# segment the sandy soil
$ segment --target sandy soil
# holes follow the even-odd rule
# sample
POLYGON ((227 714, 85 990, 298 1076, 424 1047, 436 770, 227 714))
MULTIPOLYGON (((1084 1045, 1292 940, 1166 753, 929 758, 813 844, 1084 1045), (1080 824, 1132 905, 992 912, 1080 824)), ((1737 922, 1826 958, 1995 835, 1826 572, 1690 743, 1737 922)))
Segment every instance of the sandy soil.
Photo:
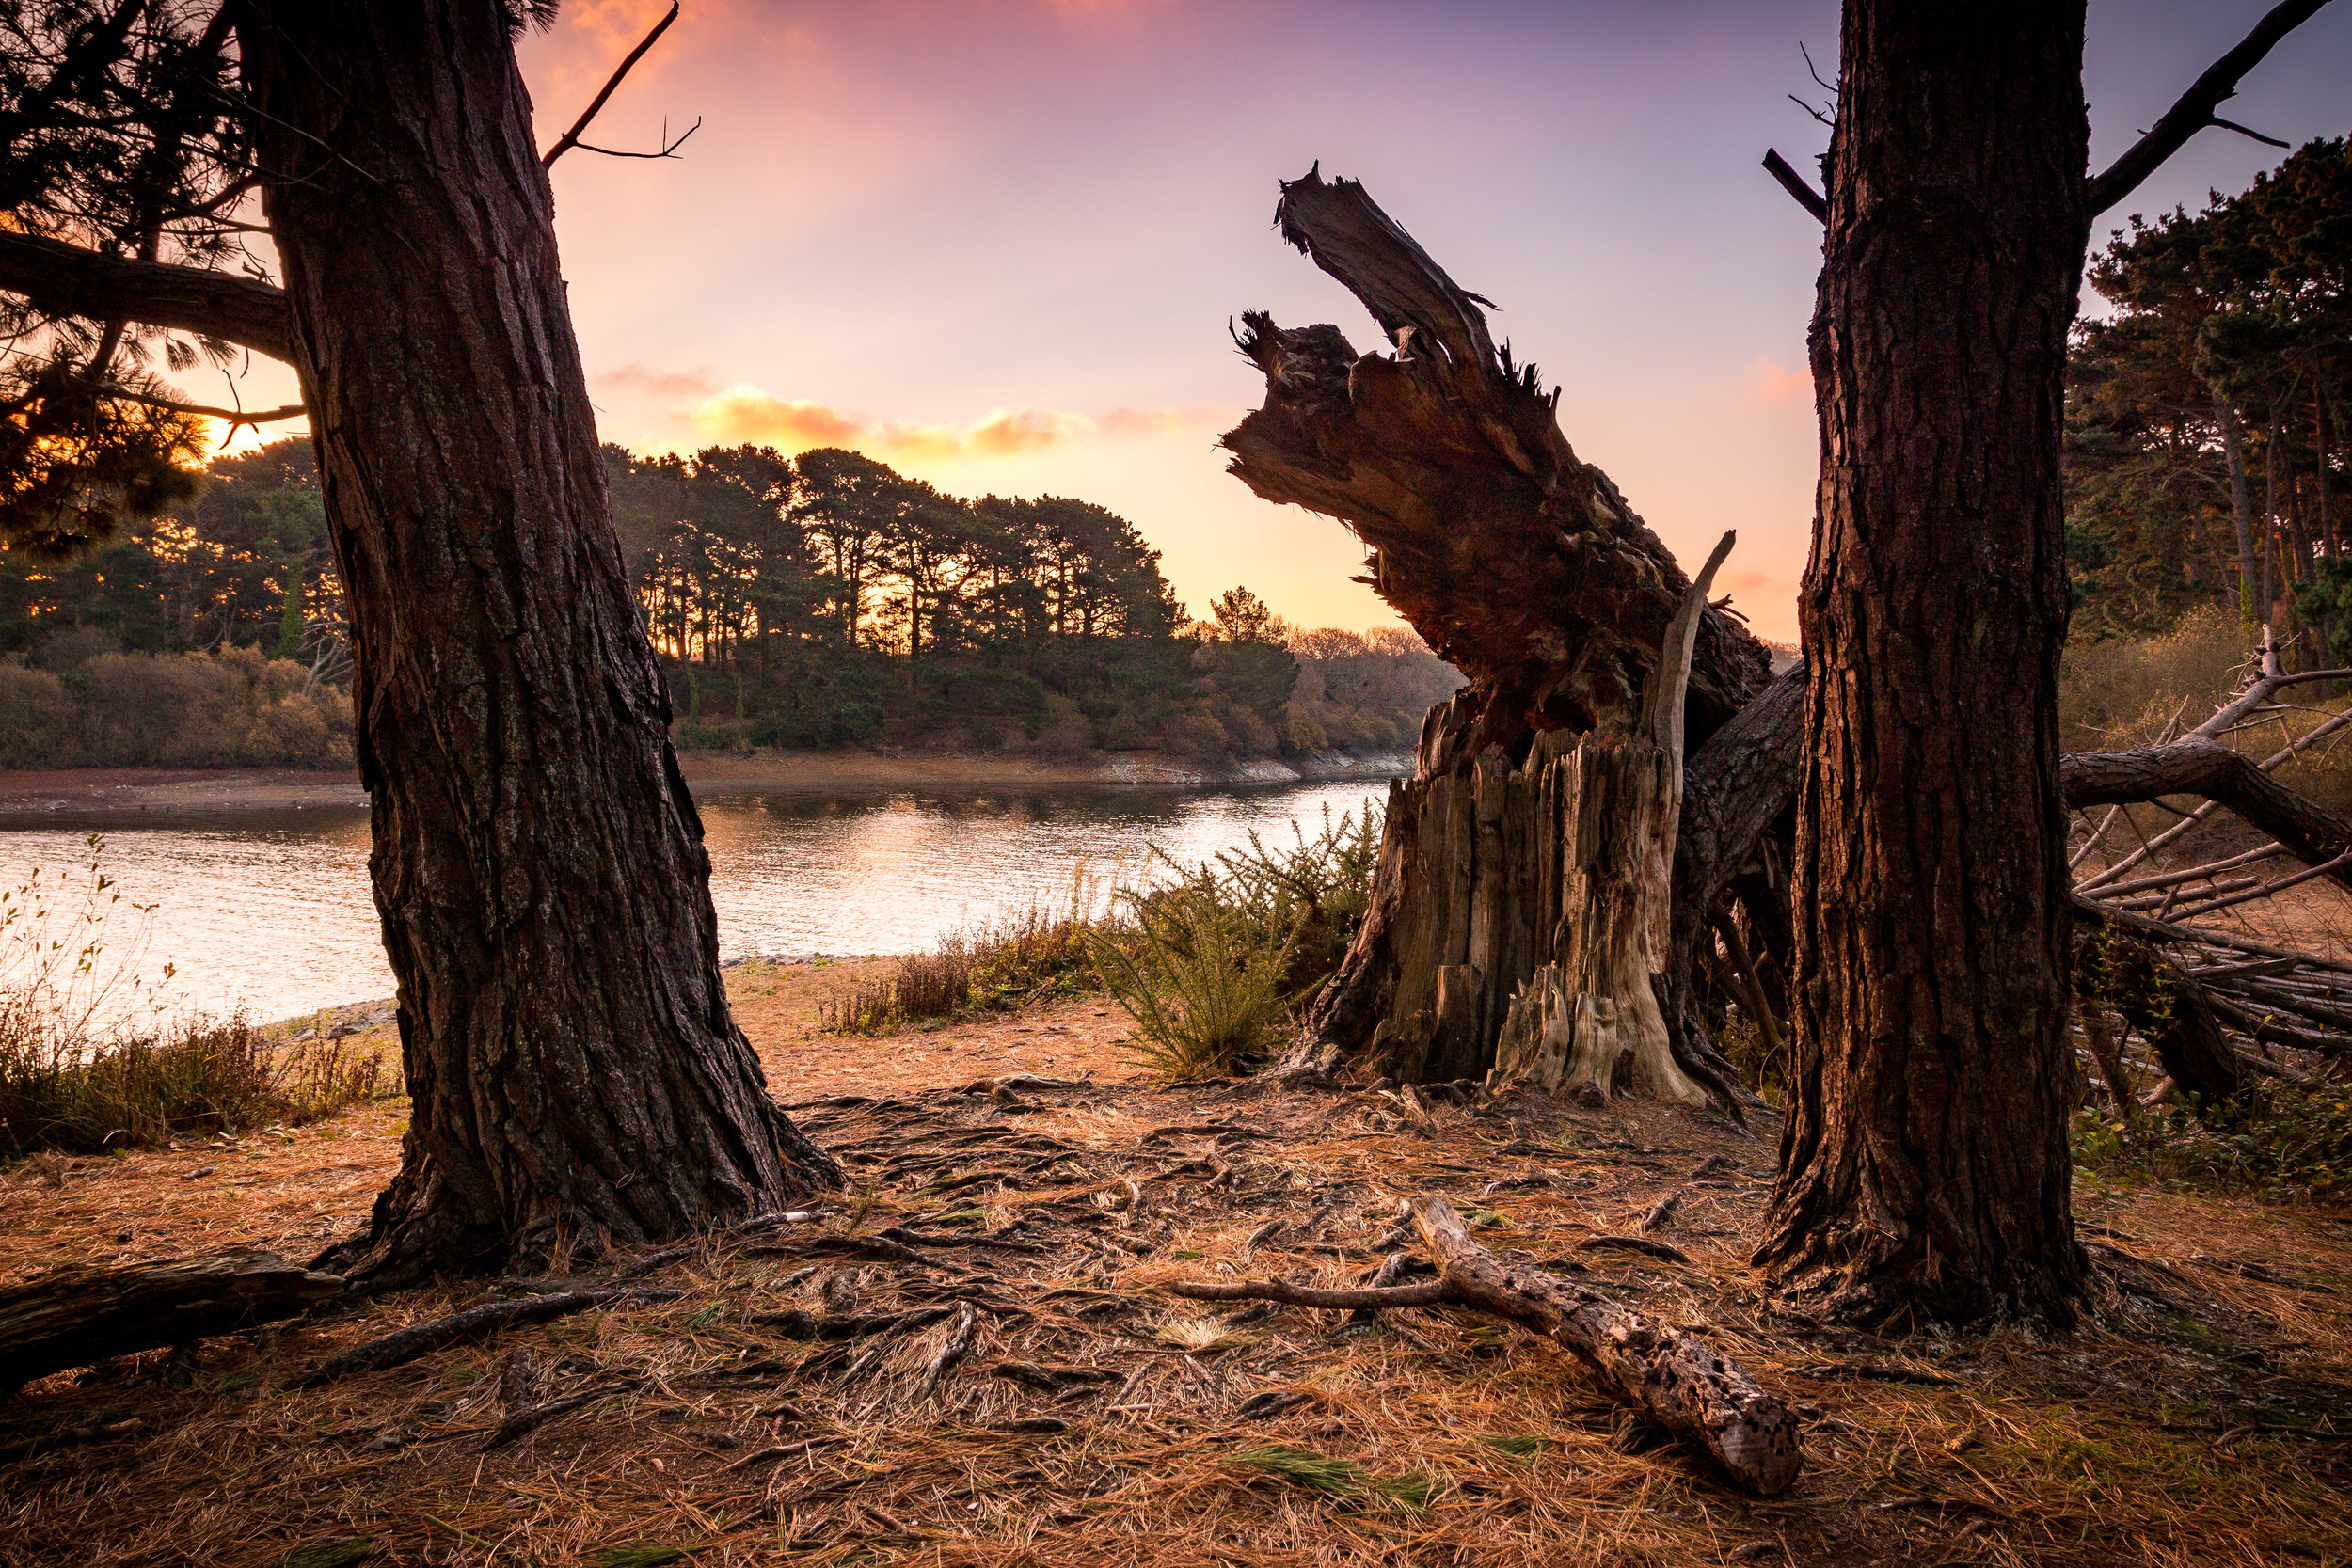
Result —
MULTIPOLYGON (((1773 1175, 1774 1129, 1637 1103, 1584 1112, 1533 1100, 1437 1104, 1424 1130, 1373 1095, 1220 1083, 1168 1088, 1141 1080, 1123 1053, 1127 1017, 1090 998, 877 1041, 820 1035, 815 1013, 882 962, 747 964, 729 973, 738 1013, 793 1116, 843 1161, 850 1185, 810 1222, 663 1254, 644 1296, 306 1391, 291 1382, 334 1351, 477 1301, 608 1277, 612 1259, 534 1281, 458 1282, 359 1301, 306 1321, 44 1379, 0 1408, 0 1564, 464 1564, 752 1563, 1186 1565, 2130 1563, 2210 1567, 2352 1559, 2352 1455, 2340 1436, 2352 1391, 2352 1229, 2343 1214, 2081 1180, 2075 1209, 2100 1271, 2094 1319, 2071 1336, 1873 1337, 1774 1315, 1746 1267, 1773 1175), (1205 1307, 1166 1293, 1181 1278, 1359 1281, 1391 1250, 1398 1201, 1420 1191, 1447 1194, 1491 1244, 1708 1339, 1804 1417, 1809 1467, 1794 1491, 1770 1502, 1740 1497, 1607 1402, 1570 1356, 1491 1320, 1443 1306, 1378 1315, 1205 1307), (1680 1192, 1661 1259, 1584 1244, 1627 1232, 1668 1192, 1680 1192), (1014 1070, 1064 1080, 1003 1102, 974 1089, 1014 1070), (519 1409, 559 1412, 511 1443, 497 1429, 519 1409), (969 1323, 969 1353, 937 1376, 930 1369, 969 1323), (1338 1467, 1302 1483, 1299 1457, 1338 1467), (68 1431, 96 1439, 24 1451, 68 1431)), ((396 1164, 405 1107, 396 1100, 327 1123, 117 1158, 24 1164, 0 1176, 0 1280, 55 1263, 172 1256, 238 1243, 302 1256, 356 1223, 396 1164)))
MULTIPOLYGON (((1411 771, 1409 753, 1330 753, 1292 764, 1269 760, 1214 766, 1147 751, 1077 759, 914 753, 762 752, 747 757, 715 753, 688 753, 680 760, 690 785, 699 794, 865 789, 1263 783, 1275 784, 1312 779, 1381 779, 1411 771)), ((96 768, 0 771, 0 822, 64 812, 86 814, 197 813, 368 804, 355 770, 96 768)))

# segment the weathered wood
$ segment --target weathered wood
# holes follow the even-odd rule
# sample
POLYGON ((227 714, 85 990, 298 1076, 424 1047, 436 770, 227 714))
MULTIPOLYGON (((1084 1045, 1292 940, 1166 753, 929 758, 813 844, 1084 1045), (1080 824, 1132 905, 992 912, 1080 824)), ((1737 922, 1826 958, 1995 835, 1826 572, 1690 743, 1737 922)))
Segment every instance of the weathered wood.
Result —
MULTIPOLYGON (((1366 1311, 1414 1307, 1458 1306, 1507 1318, 1547 1337, 1577 1356, 1613 1396, 1641 1411, 1699 1452, 1743 1488, 1762 1496, 1777 1495, 1793 1483, 1804 1463, 1795 1416, 1740 1368, 1689 1335, 1660 1325, 1592 1291, 1504 1260, 1475 1243, 1445 1198, 1426 1196, 1411 1200, 1410 1217, 1440 1275, 1436 1281, 1407 1286, 1386 1282, 1402 1271, 1386 1265, 1373 1287, 1325 1290, 1280 1281, 1177 1282, 1167 1287, 1180 1297, 1211 1301, 1259 1300, 1319 1309, 1366 1311)), ((1595 1239, 1681 1260, 1682 1255, 1664 1243, 1615 1237, 1595 1239)))
MULTIPOLYGON (((1318 998, 1311 1024, 1323 1069, 1348 1058, 1407 1082, 1483 1073, 1516 993, 1552 940, 1542 870, 1549 831, 1534 809, 1545 737, 1640 721, 1641 698, 1689 585, 1672 558, 1599 470, 1576 459, 1534 373, 1492 342, 1479 297, 1461 289, 1354 183, 1310 176, 1285 185, 1278 216, 1283 235, 1359 295, 1399 351, 1360 356, 1329 325, 1287 331, 1251 313, 1241 343, 1267 374, 1266 403, 1225 437, 1235 474, 1266 499, 1295 502, 1340 518, 1371 547, 1371 582, 1470 683, 1425 720, 1413 784, 1393 793, 1372 904, 1340 972, 1318 998), (1465 964, 1479 975, 1474 1050, 1439 1023, 1436 969, 1465 964)), ((1686 631, 1693 734, 1703 739, 1766 684, 1770 661, 1743 626, 1702 603, 1686 631)))
POLYGON ((230 1333, 294 1315, 344 1293, 341 1276, 307 1270, 262 1250, 234 1250, 210 1256, 118 1267, 68 1266, 0 1291, 0 1388, 10 1388, 56 1371, 145 1350, 230 1333))
POLYGON ((1697 1449, 1740 1485, 1763 1496, 1776 1495, 1790 1486, 1802 1468, 1803 1455, 1795 1416, 1739 1367, 1692 1337, 1657 1323, 1591 1290, 1502 1259, 1475 1243, 1444 1198, 1423 1196, 1410 1204, 1415 1226, 1443 1281, 1454 1288, 1463 1304, 1521 1323, 1568 1350, 1597 1373, 1606 1388, 1697 1449))
MULTIPOLYGON (((1558 904, 1534 911, 1548 929, 1532 989, 1497 1041, 1492 1082, 1524 1083, 1598 1105, 1619 1087, 1670 1101, 1703 1102, 1708 1094, 1681 1070, 1652 984, 1668 952, 1671 879, 1683 774, 1683 687, 1708 586, 1735 541, 1726 532, 1668 626, 1635 723, 1612 721, 1580 737, 1566 753, 1543 763, 1537 814, 1556 825, 1558 904)), ((1535 748, 1531 764, 1551 752, 1535 748)))

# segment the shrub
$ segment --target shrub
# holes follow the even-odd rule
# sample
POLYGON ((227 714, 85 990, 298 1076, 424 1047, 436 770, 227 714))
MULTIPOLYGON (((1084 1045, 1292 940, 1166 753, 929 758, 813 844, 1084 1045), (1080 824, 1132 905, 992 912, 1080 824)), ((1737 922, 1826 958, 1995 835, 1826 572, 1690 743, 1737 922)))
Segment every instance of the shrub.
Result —
POLYGON ((2255 1086, 2199 1117, 2194 1107, 2170 1106, 2126 1122, 2087 1108, 2077 1113, 2073 1137, 2075 1164, 2106 1174, 2173 1184, 2249 1191, 2266 1200, 2340 1202, 2352 1197, 2352 1087, 2322 1080, 2306 1084, 2280 1081, 2255 1086))
POLYGON ((81 659, 63 674, 0 664, 0 767, 63 766, 121 767, 344 766, 352 761, 352 709, 343 690, 314 681, 307 668, 290 660, 266 658, 257 648, 232 647, 211 653, 171 655, 100 652, 81 659))
POLYGON ((2149 638, 2071 641, 2064 651, 2059 684, 2061 743, 2067 751, 2119 750, 2152 743, 2177 714, 2185 727, 2199 723, 2233 690, 2251 655, 2251 646, 2235 615, 2217 605, 2189 610, 2169 631, 2149 638))
POLYGON ((1281 985, 1295 940, 1290 935, 1271 945, 1205 866, 1197 877, 1174 887, 1121 894, 1132 920, 1131 931, 1093 933, 1090 946, 1105 987, 1134 1019, 1138 1031, 1131 1045, 1136 1055, 1162 1080, 1182 1081, 1229 1072, 1241 1053, 1259 1043, 1285 1012, 1281 985))
POLYGON ((59 765, 72 755, 72 704, 57 674, 0 659, 0 767, 27 768, 59 765))
POLYGON ((1074 869, 1061 907, 1033 906, 1025 912, 974 931, 950 933, 933 952, 901 957, 886 977, 859 986, 839 1002, 819 1008, 820 1027, 831 1033, 883 1036, 911 1022, 1010 1010, 1035 1002, 1093 990, 1098 983, 1088 940, 1089 933, 1104 923, 1096 883, 1087 862, 1074 869))

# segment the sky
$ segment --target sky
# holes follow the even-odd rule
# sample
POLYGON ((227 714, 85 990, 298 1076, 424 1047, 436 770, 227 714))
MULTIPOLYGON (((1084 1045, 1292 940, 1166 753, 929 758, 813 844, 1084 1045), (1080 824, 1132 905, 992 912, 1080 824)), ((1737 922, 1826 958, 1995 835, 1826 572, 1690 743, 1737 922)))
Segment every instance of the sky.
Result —
MULTIPOLYGON (((956 494, 1075 495, 1130 517, 1192 609, 1242 583, 1295 624, 1366 628, 1395 617, 1359 583, 1360 549, 1335 520, 1259 500, 1227 473, 1216 439, 1259 401, 1263 382, 1227 336, 1242 309, 1340 325, 1360 352, 1383 345, 1361 307, 1270 230, 1278 182, 1310 168, 1356 178, 1462 285, 1497 302, 1493 328, 1559 387, 1562 429, 1686 562, 1735 527, 1740 543, 1718 580, 1762 636, 1792 641, 1818 458, 1804 341, 1820 258, 1820 229, 1757 166, 1768 146, 1809 172, 1828 135, 1788 95, 1821 103, 1800 45, 1829 73, 1838 53, 1836 0, 685 0, 681 17, 605 106, 587 140, 637 151, 702 120, 675 159, 568 154, 554 166, 558 236, 602 436, 644 451, 739 443, 852 446, 956 494)), ((2094 171, 2112 160, 2260 16, 2269 0, 2092 0, 2086 65, 2094 171)), ((2352 130, 2352 4, 2327 8, 2250 76, 2226 115, 2292 142, 2352 130)), ((545 146, 556 140, 667 0, 567 0, 554 27, 518 46, 545 146)), ((2283 153, 2207 130, 2126 205, 2150 214, 2242 186, 2283 153)), ((292 401, 291 373, 259 364, 239 391, 246 406, 292 401)))

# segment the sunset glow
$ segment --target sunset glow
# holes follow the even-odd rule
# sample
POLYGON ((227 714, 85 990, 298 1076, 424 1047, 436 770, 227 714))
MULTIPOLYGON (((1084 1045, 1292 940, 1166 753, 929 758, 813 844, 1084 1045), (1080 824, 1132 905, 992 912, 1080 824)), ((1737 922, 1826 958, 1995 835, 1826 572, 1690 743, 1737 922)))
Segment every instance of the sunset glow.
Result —
MULTIPOLYGON (((702 118, 697 135, 671 161, 566 156, 553 175, 575 319, 606 438, 660 451, 716 443, 847 444, 957 493, 1078 495, 1134 518, 1191 605, 1245 581, 1293 620, 1364 627, 1393 619, 1354 575, 1360 552, 1335 521, 1262 503, 1225 473, 1216 436, 1260 400, 1260 378, 1227 340, 1228 320, 1257 308, 1290 325, 1332 321, 1361 352, 1383 346, 1357 303, 1268 230, 1277 182, 1311 166, 1359 178, 1458 280, 1497 302, 1494 330, 1562 387, 1562 428, 1685 560, 1729 526, 1741 537, 1723 579, 1761 635, 1792 639, 1819 459, 1805 350, 1820 230, 1756 166, 1769 145, 1806 170, 1827 136, 1787 95, 1818 94, 1798 48, 1835 55, 1836 8, 1820 0, 1677 4, 1237 4, 1226 0, 693 1, 600 115, 592 142, 639 151, 702 118)), ((2110 158, 2247 24, 2248 7, 2102 0, 2090 17, 2094 166, 2110 158)), ((653 0, 568 0, 554 29, 521 45, 544 141, 553 141, 662 8, 653 0)), ((2340 65, 2352 52, 2352 14, 2331 7, 2252 81, 2266 129, 2344 128, 2340 65)), ((2170 163, 2132 204, 2151 213, 2243 183, 2276 154, 2244 138, 2210 134, 2170 163)), ((258 363, 238 390, 247 406, 291 401, 291 374, 258 363)))

